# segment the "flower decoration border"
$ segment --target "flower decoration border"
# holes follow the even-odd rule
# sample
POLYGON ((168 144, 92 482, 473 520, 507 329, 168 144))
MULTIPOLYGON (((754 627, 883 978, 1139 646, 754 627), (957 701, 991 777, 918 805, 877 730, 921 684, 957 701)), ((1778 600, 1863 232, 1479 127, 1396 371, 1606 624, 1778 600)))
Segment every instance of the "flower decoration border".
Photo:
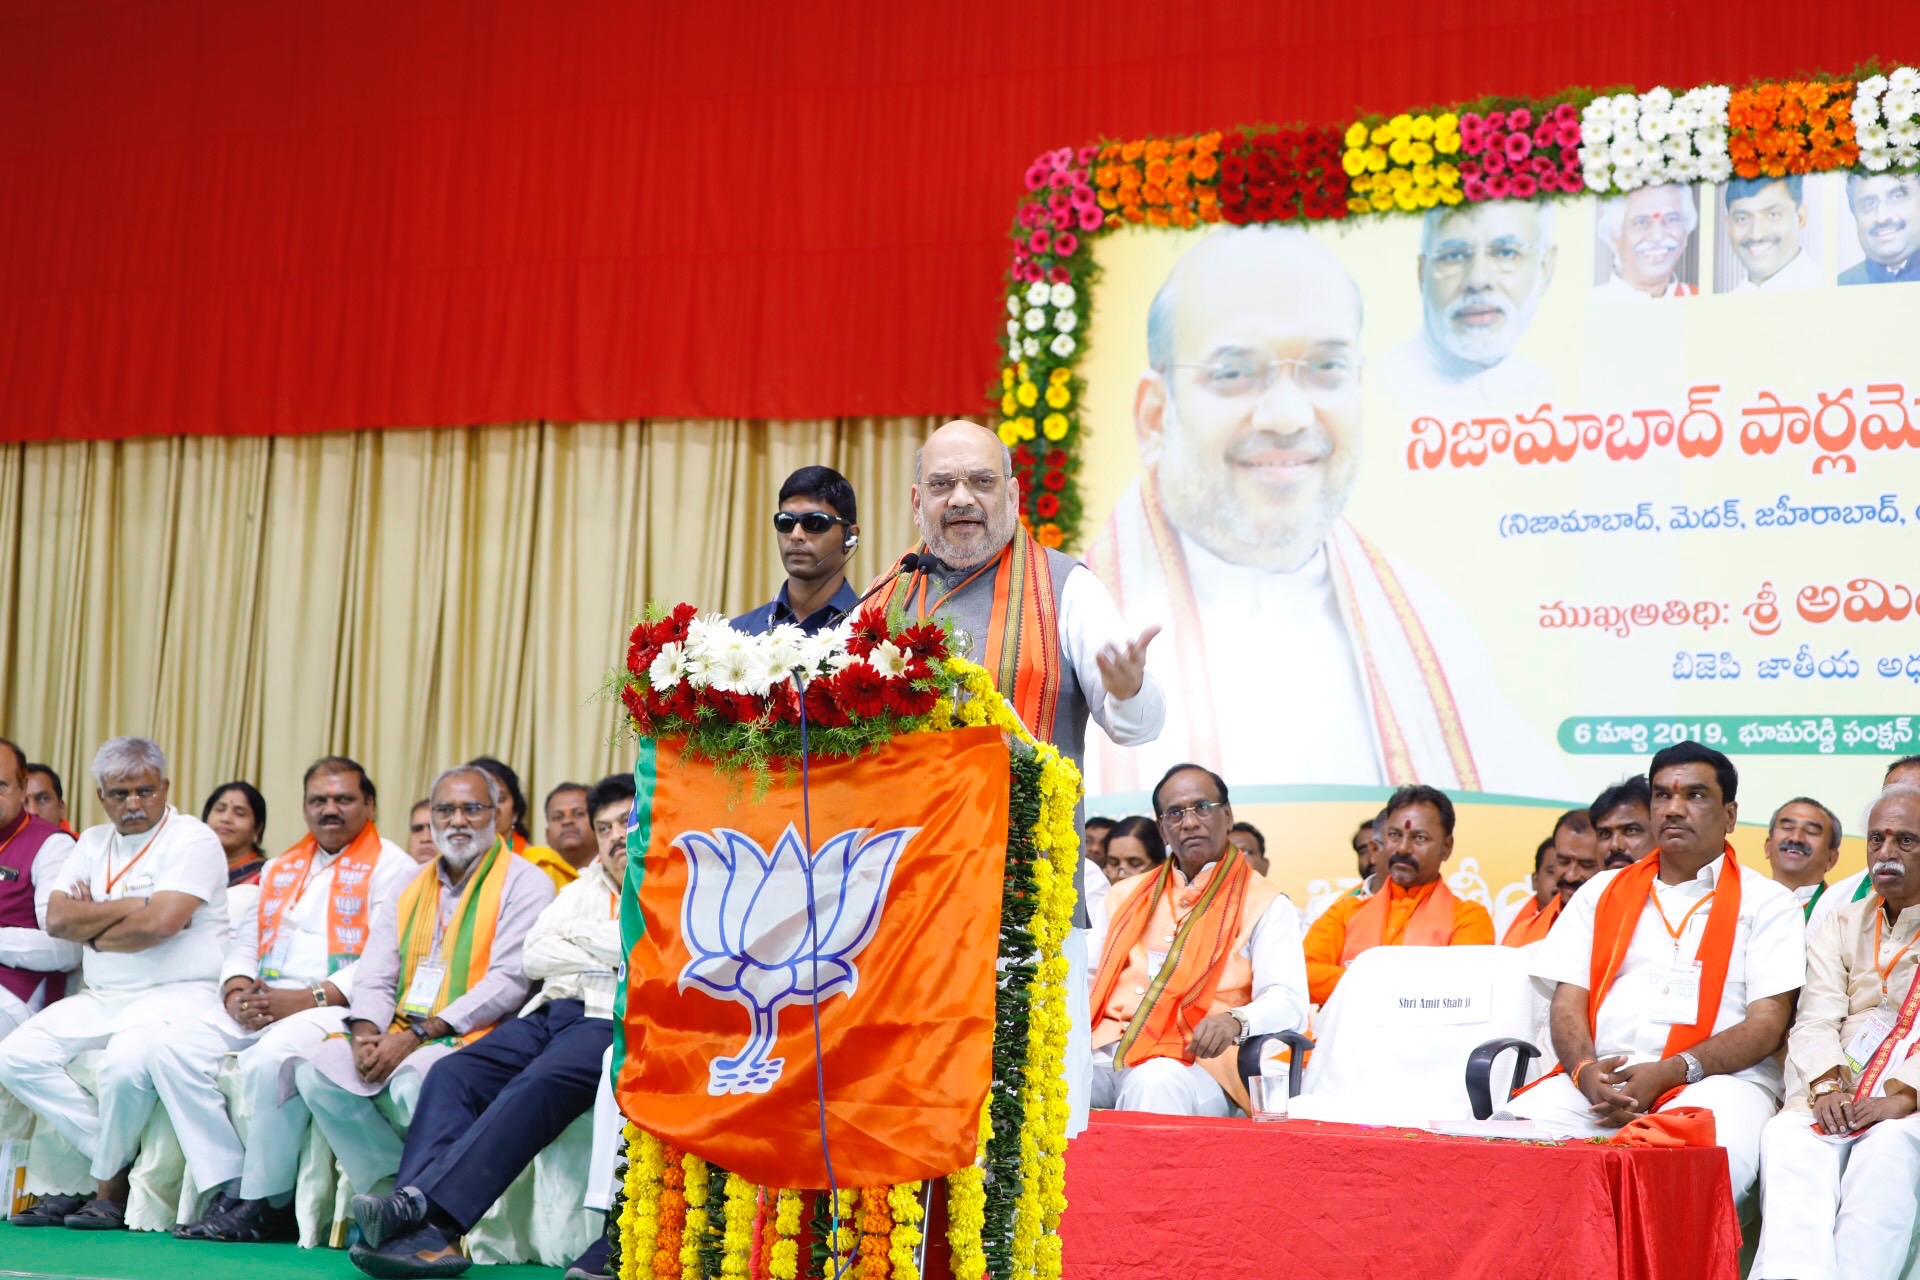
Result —
POLYGON ((1028 165, 1012 225, 1001 368, 989 395, 1021 489, 1021 522, 1046 547, 1084 546, 1084 498, 1081 491, 1084 379, 1079 366, 1088 336, 1095 240, 1124 226, 1188 229, 1214 224, 1279 224, 1421 214, 1435 207, 1491 199, 1562 199, 1622 193, 1650 185, 1840 171, 1869 175, 1920 170, 1920 69, 1866 63, 1845 75, 1756 82, 1738 90, 1714 82, 1685 89, 1570 89, 1542 98, 1490 97, 1467 103, 1356 118, 1344 125, 1258 125, 1179 136, 1108 140, 1043 152, 1028 165))

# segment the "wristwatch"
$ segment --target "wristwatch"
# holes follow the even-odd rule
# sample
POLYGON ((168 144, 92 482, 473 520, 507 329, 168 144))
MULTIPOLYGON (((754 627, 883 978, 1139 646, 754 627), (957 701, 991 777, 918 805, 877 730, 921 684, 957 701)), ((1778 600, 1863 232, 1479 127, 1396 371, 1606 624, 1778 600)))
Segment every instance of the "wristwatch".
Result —
POLYGON ((1829 1077, 1813 1085, 1809 1092, 1810 1099, 1816 1099, 1842 1090, 1844 1086, 1838 1078, 1829 1077))
POLYGON ((328 1001, 325 986, 324 984, 313 987, 311 991, 316 1007, 326 1008, 328 1001))
POLYGON ((1677 1055, 1684 1063, 1686 1067, 1686 1083, 1690 1085, 1699 1083, 1704 1079, 1706 1074, 1702 1065, 1698 1059, 1689 1052, 1683 1051, 1677 1055))
POLYGON ((407 1029, 419 1040, 423 1042, 429 1038, 424 1019, 422 1021, 410 1023, 407 1029))
POLYGON ((1249 1036, 1249 1024, 1245 1015, 1240 1010, 1231 1008, 1225 1011, 1239 1025, 1239 1032, 1235 1040, 1235 1044, 1244 1044, 1249 1036))

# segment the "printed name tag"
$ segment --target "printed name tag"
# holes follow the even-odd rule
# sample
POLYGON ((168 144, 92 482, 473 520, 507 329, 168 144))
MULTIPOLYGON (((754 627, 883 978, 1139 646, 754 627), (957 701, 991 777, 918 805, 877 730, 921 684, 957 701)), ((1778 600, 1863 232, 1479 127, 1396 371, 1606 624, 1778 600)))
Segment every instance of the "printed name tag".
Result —
POLYGON ((1692 1025, 1699 1019, 1701 964, 1697 962, 1669 966, 1661 971, 1654 988, 1650 1021, 1663 1025, 1692 1025))
POLYGON ((0 866, 0 881, 16 881, 19 877, 19 869, 11 866, 0 866))
POLYGON ((445 968, 436 964, 422 963, 417 968, 400 1007, 403 1014, 415 1019, 424 1018, 431 1014, 445 977, 445 968))
POLYGON ((151 897, 156 881, 152 875, 143 875, 125 880, 118 888, 120 897, 151 897))
POLYGON ((1877 1050, 1894 1029, 1893 1015, 1883 1006, 1872 1011, 1866 1024, 1846 1046, 1844 1052, 1850 1067, 1856 1075, 1863 1071, 1877 1050))
POLYGON ((1147 955, 1147 975, 1150 982, 1156 979, 1167 959, 1168 952, 1148 950, 1147 955))

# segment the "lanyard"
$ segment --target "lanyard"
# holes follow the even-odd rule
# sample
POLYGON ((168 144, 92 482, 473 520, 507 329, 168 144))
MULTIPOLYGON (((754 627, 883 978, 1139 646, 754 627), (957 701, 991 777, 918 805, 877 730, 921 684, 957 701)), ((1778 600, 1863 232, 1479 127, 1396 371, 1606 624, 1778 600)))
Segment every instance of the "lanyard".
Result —
POLYGON ((24 830, 33 815, 25 814, 24 809, 14 832, 3 841, 0 841, 0 854, 2 854, 24 830))
POLYGON ((1875 912, 1876 927, 1875 932, 1875 966, 1879 973, 1883 999, 1888 996, 1891 971, 1920 939, 1919 933, 1899 950, 1885 966, 1879 965, 1879 958, 1885 921, 1884 907, 1876 907, 1875 912))
POLYGON ((1822 881, 1816 889, 1815 893, 1811 896, 1804 909, 1804 918, 1810 922, 1812 912, 1827 888, 1826 882, 1822 881))
POLYGON ((1681 939, 1691 919, 1701 908, 1709 905, 1717 897, 1718 885, 1715 890, 1698 901, 1683 916, 1677 927, 1668 922, 1663 908, 1659 902, 1656 894, 1651 895, 1656 911, 1673 942, 1674 948, 1674 956, 1677 963, 1680 950, 1681 939))
MULTIPOLYGON (((104 896, 110 897, 115 887, 147 853, 170 820, 170 812, 139 851, 116 875, 111 869, 112 855, 110 842, 106 860, 108 873, 104 896)), ((111 842, 115 837, 108 837, 111 842)))

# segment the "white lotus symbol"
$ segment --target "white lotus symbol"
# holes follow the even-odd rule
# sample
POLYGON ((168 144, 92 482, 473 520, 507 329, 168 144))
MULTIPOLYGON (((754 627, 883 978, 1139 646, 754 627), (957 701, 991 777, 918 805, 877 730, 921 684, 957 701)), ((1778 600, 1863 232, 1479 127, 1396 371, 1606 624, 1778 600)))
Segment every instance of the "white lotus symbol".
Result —
POLYGON ((738 1001, 751 1012, 751 1035, 739 1055, 711 1059, 709 1094, 766 1093, 781 1075, 785 1059, 768 1057, 776 1041, 778 1012, 789 1005, 817 1002, 842 991, 852 996, 860 978, 853 960, 876 933, 897 859, 920 827, 897 828, 869 836, 866 828, 841 832, 810 856, 790 823, 770 854, 744 833, 725 828, 684 833, 672 842, 688 858, 689 878, 682 905, 682 932, 692 957, 679 975, 678 988, 696 987, 716 999, 738 1001), (811 931, 807 903, 810 872, 815 906, 811 931))

